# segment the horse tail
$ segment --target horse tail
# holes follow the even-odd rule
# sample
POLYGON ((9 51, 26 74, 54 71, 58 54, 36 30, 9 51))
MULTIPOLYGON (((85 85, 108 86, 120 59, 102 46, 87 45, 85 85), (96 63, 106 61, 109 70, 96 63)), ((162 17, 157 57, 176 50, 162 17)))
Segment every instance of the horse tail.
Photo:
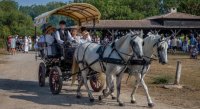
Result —
POLYGON ((72 86, 75 82, 77 78, 77 73, 79 69, 78 63, 76 61, 75 56, 73 56, 72 70, 72 84, 71 84, 72 86))

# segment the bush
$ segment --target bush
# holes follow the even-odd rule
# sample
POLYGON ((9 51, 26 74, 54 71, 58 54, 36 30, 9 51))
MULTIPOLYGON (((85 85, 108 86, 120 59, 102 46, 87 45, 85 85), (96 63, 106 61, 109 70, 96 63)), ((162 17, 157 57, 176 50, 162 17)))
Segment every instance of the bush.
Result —
POLYGON ((158 76, 153 79, 153 84, 167 84, 171 82, 172 79, 173 78, 167 75, 161 75, 163 76, 158 76))

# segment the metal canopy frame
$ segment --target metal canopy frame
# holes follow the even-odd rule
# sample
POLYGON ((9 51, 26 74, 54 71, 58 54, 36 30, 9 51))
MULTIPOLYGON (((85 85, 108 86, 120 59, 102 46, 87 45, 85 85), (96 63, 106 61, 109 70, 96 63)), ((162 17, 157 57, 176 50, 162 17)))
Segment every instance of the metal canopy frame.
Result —
POLYGON ((47 12, 44 13, 38 16, 34 19, 34 25, 37 26, 44 24, 47 22, 47 18, 52 15, 60 15, 67 16, 78 22, 79 25, 84 22, 88 22, 93 21, 93 23, 98 22, 99 22, 101 15, 101 14, 97 8, 92 5, 85 3, 70 3, 72 4, 68 4, 62 7, 54 9, 54 10, 47 12))

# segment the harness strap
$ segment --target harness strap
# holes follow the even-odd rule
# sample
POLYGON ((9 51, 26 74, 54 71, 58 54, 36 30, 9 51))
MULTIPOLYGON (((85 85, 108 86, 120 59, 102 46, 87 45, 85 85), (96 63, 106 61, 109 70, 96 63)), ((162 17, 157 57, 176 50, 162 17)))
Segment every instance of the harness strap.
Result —
MULTIPOLYGON (((87 68, 91 68, 89 67, 91 66, 100 60, 96 59, 96 60, 89 64, 86 63, 87 66, 84 68, 80 70, 80 72, 87 69, 87 68)), ((83 63, 82 62, 82 64, 83 64, 83 63)))
POLYGON ((116 74, 117 78, 122 72, 123 74, 124 71, 127 67, 127 65, 125 65, 121 71, 120 72, 120 73, 116 74))
MULTIPOLYGON (((77 54, 77 58, 78 62, 76 63, 84 63, 84 61, 83 61, 85 57, 85 53, 88 48, 92 43, 90 43, 90 45, 89 43, 84 51, 83 57, 81 61, 79 61, 78 56, 77 54)), ((78 51, 79 53, 79 49, 78 47, 78 51)))

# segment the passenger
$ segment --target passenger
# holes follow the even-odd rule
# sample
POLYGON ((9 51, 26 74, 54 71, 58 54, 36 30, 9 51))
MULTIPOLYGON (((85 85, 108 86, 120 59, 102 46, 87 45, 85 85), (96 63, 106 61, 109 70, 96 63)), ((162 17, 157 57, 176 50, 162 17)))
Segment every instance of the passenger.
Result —
POLYGON ((60 28, 56 31, 55 39, 56 37, 57 43, 59 43, 61 46, 64 42, 65 41, 74 41, 74 38, 73 38, 68 30, 66 30, 66 22, 62 20, 62 21, 59 22, 59 24, 60 28))
POLYGON ((86 28, 87 27, 82 27, 81 30, 82 35, 81 42, 83 43, 88 42, 92 42, 91 36, 90 35, 86 28))
POLYGON ((52 49, 52 45, 54 42, 55 41, 54 38, 53 34, 55 31, 56 30, 53 26, 49 25, 45 30, 45 41, 47 46, 44 52, 46 56, 51 55, 53 55, 52 51, 53 53, 52 49))
POLYGON ((79 44, 83 43, 81 42, 81 38, 82 37, 78 36, 78 29, 77 28, 73 28, 72 30, 71 28, 71 34, 75 41, 79 44))

